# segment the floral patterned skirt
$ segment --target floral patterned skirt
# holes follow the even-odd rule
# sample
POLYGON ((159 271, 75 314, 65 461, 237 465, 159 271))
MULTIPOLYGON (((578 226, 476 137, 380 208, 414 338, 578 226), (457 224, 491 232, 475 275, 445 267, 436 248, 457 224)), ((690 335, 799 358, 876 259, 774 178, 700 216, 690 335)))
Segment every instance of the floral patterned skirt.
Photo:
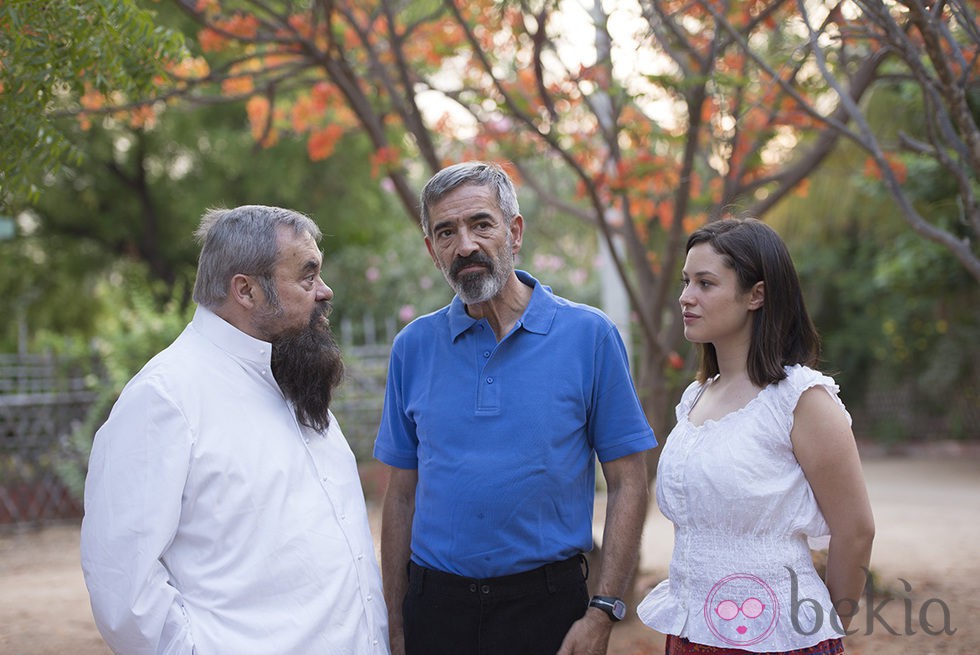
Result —
POLYGON ((844 655, 845 651, 841 639, 829 639, 809 647, 775 653, 754 653, 740 649, 715 647, 694 643, 686 639, 671 635, 667 635, 666 642, 665 655, 844 655))

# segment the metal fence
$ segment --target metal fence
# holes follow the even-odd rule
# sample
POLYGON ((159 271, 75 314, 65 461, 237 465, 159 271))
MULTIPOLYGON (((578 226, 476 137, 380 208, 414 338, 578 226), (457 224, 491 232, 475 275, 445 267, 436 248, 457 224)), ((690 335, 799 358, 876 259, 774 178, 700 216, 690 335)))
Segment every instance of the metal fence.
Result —
MULTIPOLYGON (((52 356, 0 354, 0 526, 22 526, 80 517, 82 512, 81 494, 91 437, 103 418, 93 414, 109 407, 98 401, 106 381, 93 365, 56 359, 52 356)), ((332 408, 358 460, 370 458, 381 412, 390 344, 396 329, 395 321, 377 321, 367 318, 357 322, 341 320, 337 336, 343 346, 346 368, 345 380, 336 394, 332 408)))
POLYGON ((63 473, 67 468, 79 466, 81 454, 72 444, 72 434, 85 419, 97 396, 96 386, 98 378, 76 363, 66 363, 49 356, 27 355, 0 355, 0 525, 37 523, 49 520, 81 516, 81 503, 66 483, 63 473))
POLYGON ((372 457, 373 445, 381 416, 387 369, 389 350, 388 345, 368 346, 345 347, 346 377, 332 402, 331 407, 358 461, 364 461, 372 457))

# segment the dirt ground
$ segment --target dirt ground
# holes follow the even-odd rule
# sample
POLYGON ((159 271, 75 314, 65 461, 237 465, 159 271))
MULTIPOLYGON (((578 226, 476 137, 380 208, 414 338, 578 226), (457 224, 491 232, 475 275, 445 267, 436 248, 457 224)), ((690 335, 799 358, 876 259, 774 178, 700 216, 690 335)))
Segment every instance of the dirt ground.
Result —
MULTIPOLYGON (((980 655, 980 518, 980 448, 950 444, 905 454, 864 452, 864 467, 878 528, 871 567, 878 579, 878 590, 864 606, 852 625, 857 632, 845 641, 849 655, 980 655)), ((78 561, 78 524, 72 523, 13 533, 0 533, 0 655, 105 655, 109 653, 94 626, 78 561)), ((672 545, 672 530, 655 505, 651 509, 644 535, 639 593, 665 576, 672 545)), ((615 627, 608 655, 663 655, 663 637, 633 619, 615 627)))

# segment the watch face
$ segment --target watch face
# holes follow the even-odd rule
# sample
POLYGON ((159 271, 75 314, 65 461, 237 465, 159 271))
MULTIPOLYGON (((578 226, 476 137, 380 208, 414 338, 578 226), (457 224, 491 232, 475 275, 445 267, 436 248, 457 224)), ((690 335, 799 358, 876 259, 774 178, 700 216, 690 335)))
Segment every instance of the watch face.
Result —
POLYGON ((621 621, 625 617, 626 611, 626 606, 624 601, 618 598, 611 597, 595 596, 590 602, 590 606, 595 607, 602 610, 608 614, 610 618, 616 621, 621 621))

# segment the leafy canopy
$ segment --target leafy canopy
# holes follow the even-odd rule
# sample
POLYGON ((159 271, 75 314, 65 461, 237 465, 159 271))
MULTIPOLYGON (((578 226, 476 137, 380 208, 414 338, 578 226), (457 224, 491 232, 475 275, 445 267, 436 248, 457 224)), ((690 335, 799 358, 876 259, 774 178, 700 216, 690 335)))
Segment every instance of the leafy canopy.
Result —
MULTIPOLYGON (((124 103, 127 99, 151 97, 168 63, 183 60, 187 54, 180 34, 155 25, 152 13, 138 7, 134 0, 4 0, 0 5, 0 135, 0 199, 5 205, 13 197, 24 195, 36 198, 41 177, 55 169, 65 157, 78 158, 64 132, 52 119, 56 114, 77 107, 78 100, 90 93, 124 103)), ((144 110, 132 113, 131 120, 137 121, 148 114, 144 110)))

